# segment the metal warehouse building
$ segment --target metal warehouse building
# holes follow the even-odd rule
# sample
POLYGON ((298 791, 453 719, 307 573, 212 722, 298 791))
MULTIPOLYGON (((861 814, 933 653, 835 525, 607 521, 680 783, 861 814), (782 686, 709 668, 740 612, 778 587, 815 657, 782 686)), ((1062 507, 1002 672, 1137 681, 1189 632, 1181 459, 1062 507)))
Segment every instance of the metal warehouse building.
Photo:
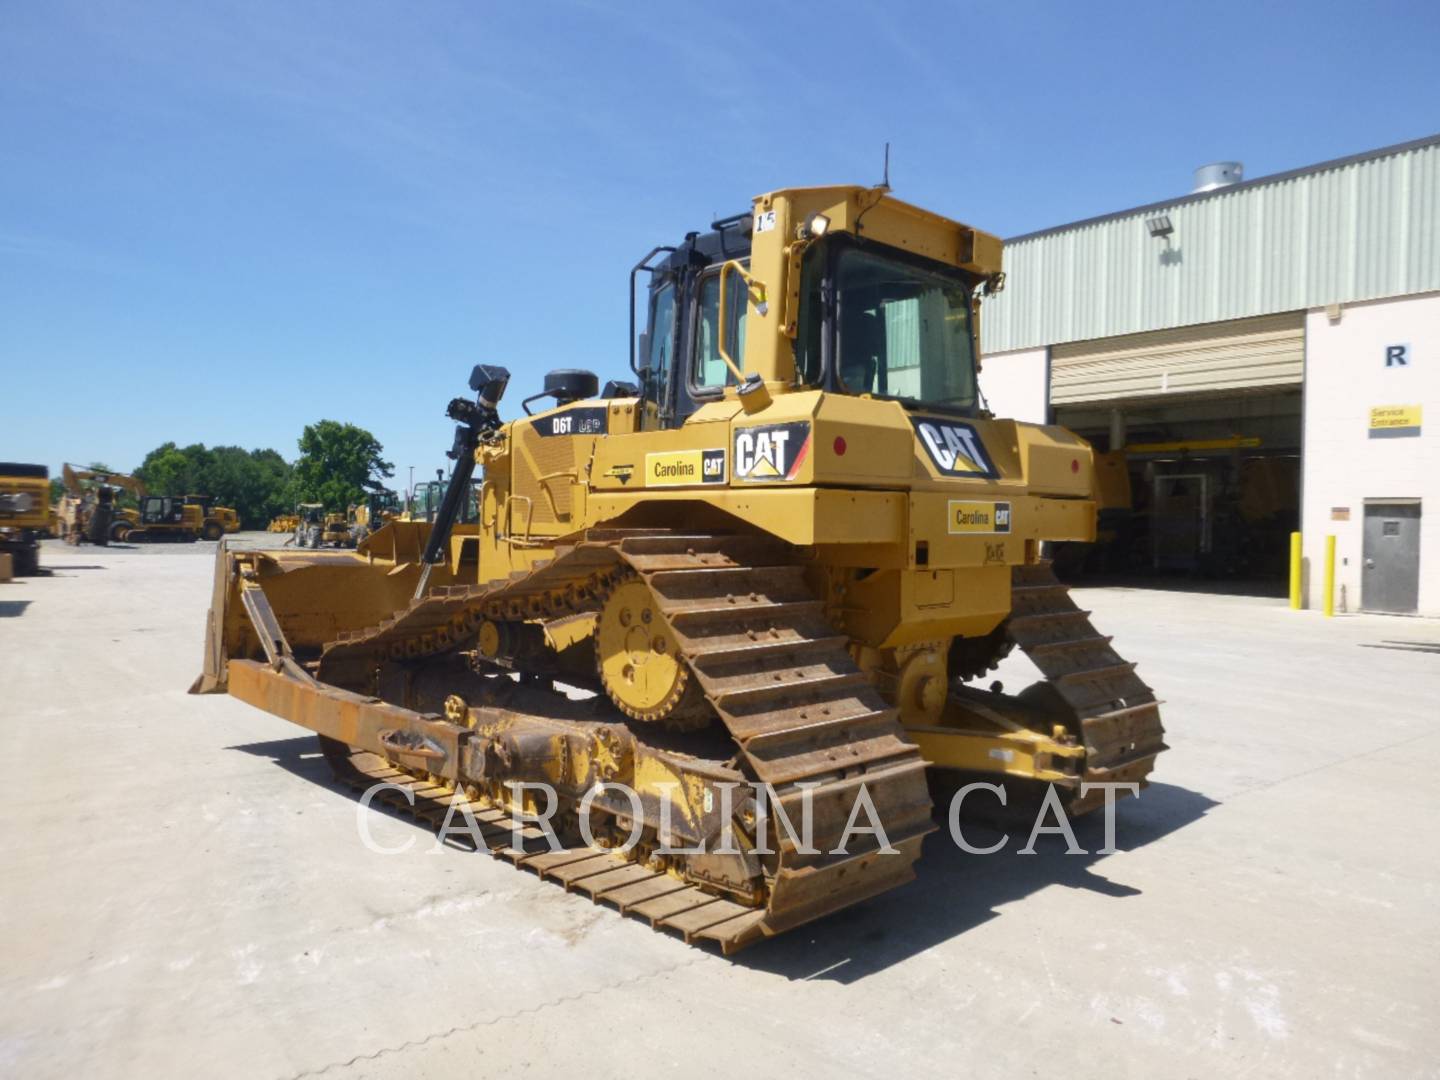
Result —
POLYGON ((1290 531, 1302 530, 1308 605, 1320 607, 1326 536, 1336 536, 1336 605, 1345 609, 1440 615, 1440 233, 1440 135, 1258 179, 1242 180, 1238 162, 1198 169, 1196 190, 1179 198, 1020 236, 1005 243, 1006 289, 986 303, 982 319, 982 390, 996 415, 1064 424, 1094 442, 1102 476, 1101 539, 1074 569, 1284 582, 1290 531))

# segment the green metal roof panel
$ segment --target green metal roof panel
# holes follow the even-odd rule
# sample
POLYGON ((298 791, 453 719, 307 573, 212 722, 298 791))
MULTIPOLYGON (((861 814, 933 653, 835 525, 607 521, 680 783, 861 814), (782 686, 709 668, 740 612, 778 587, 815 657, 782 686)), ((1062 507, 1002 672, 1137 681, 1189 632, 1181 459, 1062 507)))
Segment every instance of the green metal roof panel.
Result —
POLYGON ((1440 290, 1440 136, 1023 236, 1005 243, 1006 290, 985 304, 981 343, 987 354, 1328 305, 1440 290), (1145 222, 1164 213, 1175 229, 1167 239, 1151 238, 1145 222))

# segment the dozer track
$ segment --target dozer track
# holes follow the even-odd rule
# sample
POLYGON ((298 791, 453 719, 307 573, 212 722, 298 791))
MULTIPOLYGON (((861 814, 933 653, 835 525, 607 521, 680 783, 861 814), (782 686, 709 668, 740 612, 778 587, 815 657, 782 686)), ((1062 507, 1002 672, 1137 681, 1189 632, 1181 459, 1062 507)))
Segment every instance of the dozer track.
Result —
POLYGON ((552 851, 542 831, 482 802, 469 801, 449 787, 436 785, 398 769, 382 757, 321 738, 323 749, 337 779, 360 793, 382 784, 373 801, 425 824, 438 833, 457 814, 467 811, 476 825, 476 830, 446 830, 446 842, 473 844, 477 838, 487 852, 564 886, 567 891, 582 891, 595 902, 609 904, 625 914, 647 919, 654 928, 679 932, 689 944, 698 941, 716 943, 727 956, 765 936, 766 910, 720 897, 665 872, 642 865, 618 851, 580 845, 552 851))
POLYGON ((1086 751, 1084 772, 1066 808, 1072 814, 1083 814, 1103 804, 1103 790, 1080 794, 1083 783, 1144 783, 1165 743, 1157 699, 1150 687, 1135 674, 1135 664, 1124 660, 1111 646, 1111 637, 1099 634, 1089 620, 1090 613, 1076 606, 1066 585, 1057 579, 1049 562, 1014 567, 1012 574, 1012 611, 1004 625, 1008 638, 1023 650, 1045 676, 1054 700, 1044 704, 1071 732, 1082 738, 1086 751))
MULTIPOLYGON (((633 908, 659 925, 718 941, 727 951, 868 898, 910 880, 924 835, 933 830, 924 761, 889 706, 849 655, 846 637, 837 635, 784 545, 760 538, 596 529, 575 545, 558 547, 554 559, 502 583, 441 588, 371 629, 345 635, 325 648, 318 668, 321 681, 354 688, 366 686, 380 663, 413 660, 465 648, 485 620, 560 620, 597 608, 607 589, 633 573, 645 579, 698 682, 737 746, 737 765, 753 782, 769 786, 780 809, 798 826, 808 799, 814 831, 808 854, 776 828, 766 866, 762 909, 742 907, 673 876, 654 883, 644 867, 629 862, 630 878, 608 878, 636 891, 595 896, 627 907, 632 897, 663 888, 633 908), (850 824, 871 825, 868 814, 853 815, 863 789, 892 849, 883 852, 874 836, 861 834, 837 854, 850 824)), ((572 884, 567 874, 583 854, 600 874, 619 869, 616 853, 577 849, 569 863, 546 854, 515 856, 521 864, 572 884)), ((341 778, 374 776, 351 756, 341 778)))

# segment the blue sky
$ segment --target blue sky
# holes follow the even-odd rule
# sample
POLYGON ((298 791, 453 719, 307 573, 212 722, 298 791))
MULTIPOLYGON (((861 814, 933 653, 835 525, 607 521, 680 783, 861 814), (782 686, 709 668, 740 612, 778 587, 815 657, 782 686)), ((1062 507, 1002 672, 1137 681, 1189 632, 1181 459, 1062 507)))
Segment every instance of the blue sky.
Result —
POLYGON ((162 440, 275 448, 292 458, 302 424, 324 417, 356 422, 378 434, 401 480, 441 465, 451 432, 442 410, 477 362, 503 363, 514 372, 507 415, 551 367, 586 366, 613 377, 625 371, 627 270, 639 256, 777 186, 879 180, 883 143, 890 141, 896 195, 1005 236, 1185 193, 1195 165, 1235 157, 1255 177, 1440 131, 1440 6, 1433 3, 733 4, 401 2, 0 2, 0 459, 100 461, 129 469, 162 440))

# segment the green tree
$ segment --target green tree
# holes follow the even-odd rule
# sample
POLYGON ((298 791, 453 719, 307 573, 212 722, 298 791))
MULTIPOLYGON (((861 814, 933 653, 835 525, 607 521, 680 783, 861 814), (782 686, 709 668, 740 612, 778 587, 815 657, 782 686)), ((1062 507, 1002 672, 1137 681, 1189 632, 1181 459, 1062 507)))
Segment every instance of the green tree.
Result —
POLYGON ((168 441, 149 453, 136 473, 151 493, 161 495, 201 494, 210 496, 217 504, 234 508, 240 516, 243 527, 258 528, 287 506, 290 467, 274 449, 247 450, 234 446, 207 448, 202 443, 180 448, 168 441))
POLYGON ((148 453, 135 474, 151 493, 159 495, 184 495, 193 469, 192 463, 186 453, 178 449, 174 442, 167 442, 148 453))
POLYGON ((248 450, 235 446, 213 447, 208 453, 205 490, 216 497, 221 504, 233 506, 245 521, 258 526, 286 508, 286 488, 290 480, 290 467, 275 450, 248 450))
POLYGON ((253 473, 259 484, 259 490, 264 496, 257 498, 259 515, 257 520, 266 521, 281 513, 289 512, 293 507, 289 489, 291 482, 292 466, 274 449, 250 450, 253 473))
POLYGON ((366 492, 383 486, 383 480, 393 476, 394 465, 382 459, 383 446, 373 434, 355 425, 329 420, 322 420, 306 426, 298 442, 300 455, 293 468, 291 490, 294 502, 320 502, 331 510, 341 510, 361 499, 366 492))

